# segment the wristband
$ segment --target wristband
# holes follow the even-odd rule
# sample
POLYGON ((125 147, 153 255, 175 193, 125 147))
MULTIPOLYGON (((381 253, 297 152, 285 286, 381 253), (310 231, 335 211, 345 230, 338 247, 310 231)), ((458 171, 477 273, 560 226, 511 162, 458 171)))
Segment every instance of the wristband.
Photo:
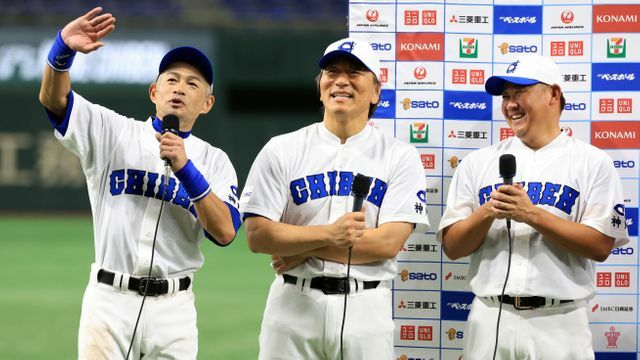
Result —
POLYGON ((211 190, 209 183, 195 166, 191 160, 188 160, 184 167, 174 174, 181 183, 188 195, 191 201, 197 201, 205 197, 211 190))
POLYGON ((47 60, 48 65, 53 69, 57 71, 64 72, 69 70, 73 62, 76 52, 67 46, 64 42, 61 36, 61 30, 57 35, 48 55, 47 60))

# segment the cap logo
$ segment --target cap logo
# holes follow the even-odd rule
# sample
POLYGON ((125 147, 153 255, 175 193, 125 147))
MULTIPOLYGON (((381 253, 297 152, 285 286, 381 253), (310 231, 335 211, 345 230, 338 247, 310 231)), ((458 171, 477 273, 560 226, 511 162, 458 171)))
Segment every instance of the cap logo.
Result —
POLYGON ((514 73, 520 61, 518 60, 510 64, 506 71, 507 74, 514 73))
POLYGON ((352 52, 355 45, 353 41, 347 41, 338 46, 338 49, 343 51, 352 52))

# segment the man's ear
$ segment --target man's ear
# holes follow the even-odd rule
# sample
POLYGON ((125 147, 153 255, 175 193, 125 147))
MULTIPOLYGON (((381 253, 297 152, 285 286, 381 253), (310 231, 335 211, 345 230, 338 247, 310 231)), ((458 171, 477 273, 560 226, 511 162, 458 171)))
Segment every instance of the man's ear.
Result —
POLYGON ((201 114, 206 114, 211 110, 215 103, 215 97, 212 93, 210 96, 209 94, 204 104, 202 109, 201 114))
POLYGON ((157 90, 157 86, 155 82, 153 83, 151 83, 149 87, 149 97, 152 103, 156 103, 157 90))

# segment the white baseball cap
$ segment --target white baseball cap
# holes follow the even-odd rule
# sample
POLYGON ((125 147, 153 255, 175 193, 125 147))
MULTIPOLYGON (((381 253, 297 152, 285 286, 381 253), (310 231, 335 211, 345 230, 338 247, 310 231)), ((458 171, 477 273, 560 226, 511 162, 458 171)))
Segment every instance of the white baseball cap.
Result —
POLYGON ((380 71, 380 62, 370 43, 360 39, 350 38, 346 38, 337 41, 329 45, 326 49, 323 56, 319 61, 319 68, 324 69, 328 62, 334 59, 335 57, 347 55, 361 62, 378 78, 380 71))
POLYGON ((486 81, 485 86, 486 93, 496 96, 502 95, 505 83, 509 83, 526 86, 541 83, 560 86, 561 82, 561 73, 556 63, 549 58, 538 55, 527 55, 519 57, 513 62, 507 66, 504 75, 496 75, 492 76, 486 81))

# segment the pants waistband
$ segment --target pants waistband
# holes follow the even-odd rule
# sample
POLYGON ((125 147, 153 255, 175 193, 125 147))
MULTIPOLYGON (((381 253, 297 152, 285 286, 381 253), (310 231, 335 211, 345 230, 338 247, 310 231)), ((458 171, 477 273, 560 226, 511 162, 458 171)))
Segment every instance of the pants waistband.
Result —
MULTIPOLYGON (((322 290, 325 295, 342 294, 348 294, 351 292, 357 292, 360 286, 364 290, 377 288, 381 281, 360 281, 356 279, 351 279, 351 281, 347 278, 325 277, 315 277, 310 279, 310 288, 322 290), (351 283, 353 281, 355 285, 355 289, 351 290, 351 283)), ((298 277, 286 274, 283 274, 284 283, 294 285, 298 284, 298 277)), ((309 279, 302 279, 303 282, 309 281, 309 279)), ((304 283, 302 285, 304 288, 304 283)))
POLYGON ((191 284, 191 280, 188 276, 178 279, 162 279, 143 277, 134 277, 123 274, 116 275, 116 273, 101 269, 97 273, 97 282, 110 285, 120 289, 126 289, 136 291, 141 295, 144 295, 146 290, 146 296, 157 296, 180 291, 187 290, 191 284))
POLYGON ((496 296, 484 297, 493 302, 500 302, 504 304, 508 304, 513 306, 517 310, 529 310, 542 307, 547 307, 560 306, 558 305, 574 302, 574 300, 563 300, 536 296, 522 297, 514 297, 507 295, 502 296, 496 296))

